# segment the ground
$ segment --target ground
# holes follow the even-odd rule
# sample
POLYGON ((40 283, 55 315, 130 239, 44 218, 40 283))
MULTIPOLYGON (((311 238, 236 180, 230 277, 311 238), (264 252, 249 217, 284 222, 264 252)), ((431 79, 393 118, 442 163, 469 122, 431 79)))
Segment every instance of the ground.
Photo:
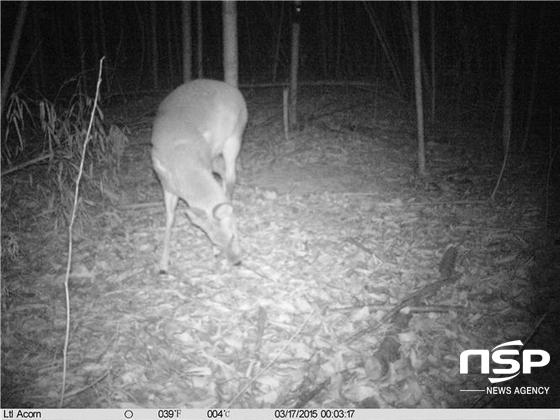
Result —
MULTIPOLYGON (((156 266, 161 248, 164 221, 162 192, 150 165, 151 116, 160 97, 146 98, 105 112, 107 117, 129 131, 117 201, 100 209, 91 226, 75 238, 69 293, 71 308, 65 407, 238 407, 249 408, 282 407, 549 407, 558 406, 558 348, 553 337, 557 327, 558 263, 544 217, 545 172, 538 158, 511 157, 494 201, 489 199, 498 177, 502 158, 494 151, 493 132, 483 125, 443 118, 427 125, 427 178, 417 176, 414 108, 394 95, 367 88, 315 87, 301 89, 299 126, 285 135, 282 125, 282 95, 279 89, 243 89, 249 108, 249 121, 241 154, 234 203, 244 256, 241 266, 231 266, 215 255, 204 233, 191 226, 183 211, 178 212, 172 238, 169 274, 159 276, 156 266), (460 391, 490 387, 487 375, 475 374, 459 375, 459 356, 466 349, 488 349, 512 340, 522 340, 528 348, 542 348, 552 355, 550 366, 508 382, 508 386, 551 386, 550 395, 498 396, 460 391)), ((2 266, 2 407, 55 407, 59 399, 66 314, 63 284, 68 244, 64 233, 46 234, 30 221, 19 229, 20 256, 2 266)))

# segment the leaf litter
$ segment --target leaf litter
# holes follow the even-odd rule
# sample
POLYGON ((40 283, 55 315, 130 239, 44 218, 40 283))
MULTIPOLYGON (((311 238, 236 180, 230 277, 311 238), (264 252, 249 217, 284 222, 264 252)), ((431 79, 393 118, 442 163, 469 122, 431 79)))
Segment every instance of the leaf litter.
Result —
MULTIPOLYGON (((534 292, 530 277, 536 263, 532 247, 539 235, 540 217, 534 184, 512 172, 528 168, 512 168, 497 202, 488 201, 498 165, 468 142, 474 130, 439 127, 438 138, 427 145, 431 177, 422 180, 414 175, 413 115, 402 110, 402 104, 385 96, 386 116, 377 110, 378 123, 370 121, 371 109, 367 106, 319 117, 291 135, 287 149, 280 118, 267 120, 258 114, 281 112, 280 103, 263 110, 248 105, 251 117, 241 155, 239 183, 234 200, 245 257, 241 266, 230 268, 213 255, 208 239, 179 213, 173 231, 170 275, 161 276, 154 270, 164 228, 161 193, 151 171, 147 148, 127 148, 121 203, 125 205, 141 197, 160 204, 139 210, 111 209, 99 216, 106 224, 81 238, 70 284, 71 318, 67 407, 363 407, 471 407, 479 402, 457 391, 466 386, 486 387, 487 378, 458 375, 459 352, 471 348, 490 348, 504 341, 527 338, 535 324, 534 292), (348 119, 361 121, 349 126, 348 119)), ((19 235, 19 260, 3 267, 2 320, 3 406, 55 407, 60 381, 64 310, 61 276, 64 257, 63 239, 40 247, 32 228, 19 235), (37 257, 48 264, 29 263, 37 257)), ((302 93, 303 111, 313 108, 313 92, 302 93)), ((331 101, 352 104, 352 97, 331 91, 331 101)), ((150 131, 143 128, 135 141, 146 145, 150 131)))

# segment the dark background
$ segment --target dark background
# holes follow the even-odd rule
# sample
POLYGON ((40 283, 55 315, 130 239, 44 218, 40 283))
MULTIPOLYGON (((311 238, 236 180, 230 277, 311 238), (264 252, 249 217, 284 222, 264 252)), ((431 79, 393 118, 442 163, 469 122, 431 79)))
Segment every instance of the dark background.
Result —
MULTIPOLYGON (((181 2, 155 2, 159 83, 155 87, 151 61, 151 2, 30 2, 12 85, 14 89, 51 96, 58 92, 62 84, 81 73, 80 56, 83 55, 87 85, 92 88, 97 72, 98 61, 103 54, 107 55, 106 68, 107 94, 130 94, 152 88, 168 90, 181 83, 181 2)), ((517 46, 515 76, 515 103, 527 103, 536 47, 538 51, 536 109, 547 114, 550 107, 558 106, 558 74, 560 6, 554 2, 437 2, 435 6, 437 102, 448 110, 451 104, 474 105, 490 108, 495 106, 502 89, 503 69, 507 23, 512 5, 518 8, 517 46), (542 41, 538 42, 539 28, 542 32, 542 41)), ((412 71, 410 2, 303 2, 301 17, 300 76, 302 80, 378 80, 408 99, 412 97, 412 71), (391 71, 389 55, 395 70, 391 71)), ((290 46, 290 22, 294 12, 292 2, 238 2, 239 59, 240 84, 271 81, 276 38, 280 32, 280 43, 277 81, 284 81, 288 78, 290 46)), ((202 2, 204 77, 223 78, 222 62, 221 2, 202 2)), ((2 72, 5 68, 7 54, 20 2, 2 2, 2 72)), ((430 2, 419 2, 425 84, 430 80, 430 2)), ((196 43, 196 6, 193 2, 193 43, 196 43)), ((538 120, 548 119, 543 114, 538 120)), ((196 62, 193 74, 196 78, 196 62)))

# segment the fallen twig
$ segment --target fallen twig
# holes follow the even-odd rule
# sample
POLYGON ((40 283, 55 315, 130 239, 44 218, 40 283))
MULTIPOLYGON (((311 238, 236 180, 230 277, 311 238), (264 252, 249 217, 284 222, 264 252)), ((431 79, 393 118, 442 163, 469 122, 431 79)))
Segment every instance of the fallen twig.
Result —
POLYGON ((53 157, 53 153, 48 153, 48 154, 35 158, 23 163, 14 166, 6 170, 1 173, 1 176, 4 176, 13 172, 15 172, 28 166, 30 166, 44 160, 49 159, 53 157))

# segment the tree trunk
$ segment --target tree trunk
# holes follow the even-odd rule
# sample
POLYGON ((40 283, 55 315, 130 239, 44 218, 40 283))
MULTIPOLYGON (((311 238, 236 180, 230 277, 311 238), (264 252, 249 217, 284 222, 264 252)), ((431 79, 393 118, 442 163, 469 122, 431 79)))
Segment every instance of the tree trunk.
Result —
POLYGON ((328 3, 326 2, 319 2, 318 6, 319 8, 319 23, 318 21, 320 37, 321 53, 321 62, 323 77, 328 78, 329 49, 328 44, 328 31, 327 12, 326 7, 327 9, 328 3))
POLYGON ((167 59, 168 87, 173 88, 177 83, 175 76, 175 68, 174 63, 175 59, 174 46, 175 42, 174 41, 176 33, 173 30, 173 21, 176 15, 176 10, 174 10, 178 5, 174 2, 165 3, 166 9, 165 13, 166 23, 166 35, 167 59))
POLYGON ((20 5, 19 11, 16 22, 8 56, 8 59, 2 82, 2 87, 0 103, 0 108, 2 115, 5 111, 4 107, 8 92, 10 87, 18 49, 25 20, 26 13, 28 5, 28 1, 22 1, 20 5))
POLYGON ((507 155, 510 146, 512 127, 513 101, 513 82, 515 63, 516 40, 515 38, 517 22, 516 3, 510 3, 510 17, 508 25, 507 38, 507 45, 505 61, 504 88, 504 103, 503 126, 502 135, 504 156, 507 155))
POLYGON ((183 1, 182 4, 182 57, 183 79, 185 83, 192 79, 192 35, 191 37, 192 20, 191 9, 192 5, 190 1, 183 1))
POLYGON ((297 125, 297 90, 298 82, 299 60, 299 44, 300 24, 299 22, 301 10, 301 1, 295 1, 295 9, 294 20, 292 26, 291 51, 290 89, 290 97, 289 116, 290 126, 293 130, 297 125))
POLYGON ((418 3, 416 0, 411 3, 413 49, 414 69, 415 89, 417 120, 418 150, 418 171, 421 176, 426 176, 425 161, 424 134, 424 118, 422 94, 422 84, 421 61, 419 26, 418 3))
POLYGON ((510 5, 510 17, 507 32, 507 43, 504 68, 504 103, 502 140, 503 142, 503 155, 502 164, 499 176, 493 191, 490 199, 494 200, 503 176, 507 163, 510 148, 512 121, 513 82, 516 44, 515 36, 517 23, 517 16, 516 5, 513 1, 510 5))
POLYGON ((203 31, 202 8, 202 1, 198 0, 197 3, 197 78, 204 78, 203 61, 203 31))
POLYGON ((238 86, 238 56, 237 33, 237 18, 236 1, 226 1, 222 2, 223 10, 223 37, 224 53, 223 57, 224 63, 224 78, 225 82, 233 86, 238 86))
POLYGON ((431 1, 430 6, 431 15, 430 13, 431 39, 431 120, 433 124, 435 121, 436 95, 436 34, 435 15, 435 11, 436 3, 431 1))

